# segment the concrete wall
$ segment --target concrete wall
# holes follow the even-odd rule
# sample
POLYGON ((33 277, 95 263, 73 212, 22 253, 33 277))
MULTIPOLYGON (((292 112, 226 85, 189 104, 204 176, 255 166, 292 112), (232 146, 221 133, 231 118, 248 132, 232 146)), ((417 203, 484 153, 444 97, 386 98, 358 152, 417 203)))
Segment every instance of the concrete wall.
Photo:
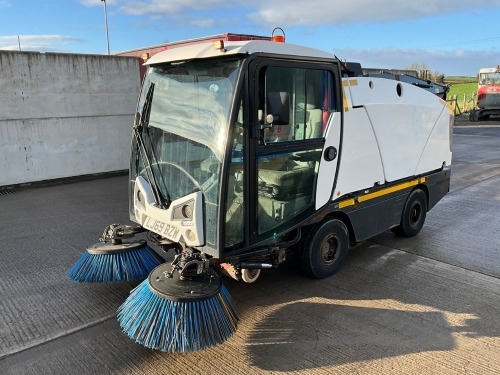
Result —
POLYGON ((0 186, 128 169, 131 128, 140 87, 139 70, 139 60, 135 58, 111 56, 0 51, 0 186))

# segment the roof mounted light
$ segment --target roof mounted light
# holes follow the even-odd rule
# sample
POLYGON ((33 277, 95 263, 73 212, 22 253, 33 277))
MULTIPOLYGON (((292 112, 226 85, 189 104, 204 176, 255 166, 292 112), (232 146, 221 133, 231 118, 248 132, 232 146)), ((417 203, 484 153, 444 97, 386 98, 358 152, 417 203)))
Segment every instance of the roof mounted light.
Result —
POLYGON ((217 40, 219 41, 214 41, 213 44, 214 48, 220 50, 222 52, 226 52, 227 50, 225 49, 224 42, 223 40, 217 40))
POLYGON ((277 27, 273 29, 272 34, 272 40, 273 42, 277 42, 284 43, 285 41, 285 34, 282 28, 278 27, 277 27), (281 31, 282 35, 274 35, 275 31, 277 31, 277 30, 281 31))

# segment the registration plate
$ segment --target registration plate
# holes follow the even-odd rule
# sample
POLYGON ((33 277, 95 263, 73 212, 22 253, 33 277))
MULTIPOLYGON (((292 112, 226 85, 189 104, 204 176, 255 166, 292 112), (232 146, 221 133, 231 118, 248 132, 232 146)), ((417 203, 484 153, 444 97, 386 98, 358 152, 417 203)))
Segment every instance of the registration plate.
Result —
POLYGON ((179 232, 179 228, 172 225, 159 220, 154 219, 148 216, 143 226, 148 229, 152 231, 165 237, 170 240, 175 241, 177 240, 179 232))

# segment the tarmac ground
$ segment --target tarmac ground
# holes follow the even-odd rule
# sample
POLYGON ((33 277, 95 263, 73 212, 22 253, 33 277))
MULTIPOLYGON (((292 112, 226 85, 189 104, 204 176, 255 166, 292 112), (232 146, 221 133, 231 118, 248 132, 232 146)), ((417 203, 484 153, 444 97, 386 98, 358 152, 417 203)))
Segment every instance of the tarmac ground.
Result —
POLYGON ((425 226, 416 238, 399 238, 387 232, 351 248, 345 264, 335 276, 321 280, 310 280, 290 265, 263 272, 255 284, 224 280, 236 303, 241 320, 236 334, 225 343, 201 353, 171 354, 152 351, 134 343, 121 331, 115 317, 116 311, 137 283, 94 284, 74 283, 65 275, 87 246, 97 241, 106 225, 117 222, 128 223, 127 176, 123 176, 15 191, 0 196, 0 374, 249 374, 272 373, 344 374, 500 374, 500 127, 496 121, 470 124, 458 121, 454 130, 451 192, 429 212, 425 226))

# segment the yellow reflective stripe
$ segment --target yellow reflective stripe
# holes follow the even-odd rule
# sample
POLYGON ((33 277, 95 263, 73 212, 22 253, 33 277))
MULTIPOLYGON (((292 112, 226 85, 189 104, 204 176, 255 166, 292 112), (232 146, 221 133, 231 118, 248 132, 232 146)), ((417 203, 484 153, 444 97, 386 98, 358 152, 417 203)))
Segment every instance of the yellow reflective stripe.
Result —
POLYGON ((349 110, 349 108, 345 93, 345 90, 343 93, 343 100, 344 112, 348 112, 349 110))
POLYGON ((345 87, 350 86, 356 86, 358 85, 358 81, 355 79, 346 80, 348 79, 344 80, 342 80, 342 86, 343 98, 343 102, 344 112, 348 112, 349 110, 349 105, 347 100, 345 91, 345 87))
MULTIPOLYGON (((417 179, 380 190, 375 192, 360 196, 357 199, 358 202, 364 202, 373 199, 395 192, 424 183, 428 180, 425 176, 421 178, 417 179)), ((339 202, 339 209, 351 206, 356 203, 355 199, 347 199, 347 200, 339 202)))
POLYGON ((346 79, 344 80, 342 80, 342 85, 343 87, 348 86, 356 86, 358 85, 358 81, 355 79, 349 79, 351 80, 346 79))
POLYGON ((446 101, 440 98, 439 100, 441 104, 446 106, 450 112, 454 113, 454 109, 452 105, 446 101))
POLYGON ((355 204, 355 200, 353 199, 349 199, 344 201, 339 202, 339 208, 341 209, 355 204))
POLYGON ((347 80, 343 80, 342 83, 342 90, 343 104, 344 112, 348 112, 349 109, 347 100, 346 96, 346 92, 345 87, 348 86, 349 82, 347 80))

